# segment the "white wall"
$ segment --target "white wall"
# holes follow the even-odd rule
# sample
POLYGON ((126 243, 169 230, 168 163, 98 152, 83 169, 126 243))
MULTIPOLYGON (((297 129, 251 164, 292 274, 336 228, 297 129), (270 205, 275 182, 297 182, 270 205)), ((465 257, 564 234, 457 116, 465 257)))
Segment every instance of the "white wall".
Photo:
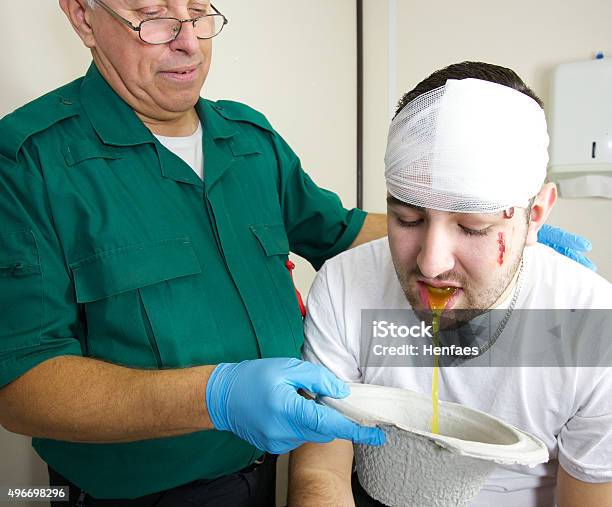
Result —
MULTIPOLYGON (((479 60, 513 68, 546 103, 550 84, 551 71, 557 64, 592 58, 599 49, 612 57, 612 41, 609 21, 612 17, 612 3, 608 0, 537 0, 516 0, 505 2, 487 0, 443 1, 432 4, 415 0, 366 0, 368 45, 371 49, 367 56, 367 122, 369 132, 366 159, 367 165, 365 207, 370 210, 385 211, 383 161, 388 120, 387 38, 388 32, 386 24, 387 6, 392 3, 397 4, 395 59, 397 78, 390 86, 395 89, 395 101, 434 71, 447 65, 466 60, 479 60)), ((612 221, 612 200, 594 199, 559 199, 548 222, 587 236, 595 246, 590 258, 599 266, 600 274, 612 281, 612 237, 609 232, 612 221)))

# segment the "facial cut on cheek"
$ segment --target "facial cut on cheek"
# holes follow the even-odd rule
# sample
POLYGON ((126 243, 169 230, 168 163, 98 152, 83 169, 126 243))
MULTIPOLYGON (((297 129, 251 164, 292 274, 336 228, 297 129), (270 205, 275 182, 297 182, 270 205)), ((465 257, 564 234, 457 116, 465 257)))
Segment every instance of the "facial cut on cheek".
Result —
POLYGON ((506 250, 506 243, 505 236, 504 232, 499 232, 497 241, 498 245, 498 252, 499 252, 497 261, 500 267, 501 266, 502 266, 504 262, 504 258, 506 250))

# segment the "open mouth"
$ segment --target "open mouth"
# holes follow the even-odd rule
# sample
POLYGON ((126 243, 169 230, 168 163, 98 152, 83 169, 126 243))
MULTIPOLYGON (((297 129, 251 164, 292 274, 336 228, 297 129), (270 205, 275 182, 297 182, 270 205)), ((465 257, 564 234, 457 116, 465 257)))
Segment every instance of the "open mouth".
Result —
POLYGON ((419 297, 423 306, 429 309, 448 310, 452 308, 460 296, 463 291, 459 286, 438 284, 434 286, 422 281, 417 281, 417 286, 419 297))

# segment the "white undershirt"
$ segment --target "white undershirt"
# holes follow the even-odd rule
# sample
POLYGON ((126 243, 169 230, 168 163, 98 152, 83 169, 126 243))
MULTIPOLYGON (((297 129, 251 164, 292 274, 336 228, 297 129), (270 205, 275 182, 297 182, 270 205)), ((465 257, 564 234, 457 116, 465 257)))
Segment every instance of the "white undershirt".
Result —
MULTIPOLYGON (((498 466, 488 478, 482 492, 469 506, 524 507, 551 506, 556 478, 556 459, 575 478, 588 482, 607 482, 612 480, 612 368, 544 368, 465 367, 440 369, 439 399, 460 403, 487 412, 537 436, 546 443, 552 461, 530 468, 522 466, 498 466)), ((409 304, 398 281, 391 257, 387 237, 347 251, 328 261, 319 272, 310 290, 305 328, 304 359, 325 366, 343 380, 404 388, 427 394, 431 393, 431 370, 427 368, 365 367, 360 365, 362 309, 409 309, 409 304)), ((612 285, 594 273, 544 246, 538 244, 526 248, 522 290, 516 304, 516 308, 612 308, 612 285)), ((588 343, 588 336, 582 336, 577 343, 588 343)))
POLYGON ((198 122, 198 126, 195 132, 189 136, 173 137, 154 135, 162 145, 186 162, 202 180, 204 171, 203 164, 202 129, 201 122, 198 122))

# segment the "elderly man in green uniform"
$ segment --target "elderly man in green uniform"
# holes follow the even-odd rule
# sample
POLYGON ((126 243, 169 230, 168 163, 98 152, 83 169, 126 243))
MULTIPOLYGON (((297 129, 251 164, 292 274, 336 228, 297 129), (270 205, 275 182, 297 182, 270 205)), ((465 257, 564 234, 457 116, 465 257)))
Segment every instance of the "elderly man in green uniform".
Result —
POLYGON ((384 217, 344 209, 336 195, 317 187, 302 169, 297 157, 261 114, 238 102, 211 102, 198 97, 211 63, 211 42, 228 20, 207 0, 59 0, 63 10, 94 59, 87 75, 24 106, 0 121, 0 423, 11 431, 32 436, 34 449, 49 464, 50 484, 70 486, 70 505, 272 505, 274 496, 274 458, 266 453, 284 453, 306 442, 326 442, 338 438, 377 445, 385 441, 381 430, 357 426, 335 412, 298 396, 299 387, 336 398, 348 395, 347 387, 327 370, 298 360, 303 340, 302 318, 290 272, 289 250, 302 255, 316 267, 346 248, 386 234, 384 217))

